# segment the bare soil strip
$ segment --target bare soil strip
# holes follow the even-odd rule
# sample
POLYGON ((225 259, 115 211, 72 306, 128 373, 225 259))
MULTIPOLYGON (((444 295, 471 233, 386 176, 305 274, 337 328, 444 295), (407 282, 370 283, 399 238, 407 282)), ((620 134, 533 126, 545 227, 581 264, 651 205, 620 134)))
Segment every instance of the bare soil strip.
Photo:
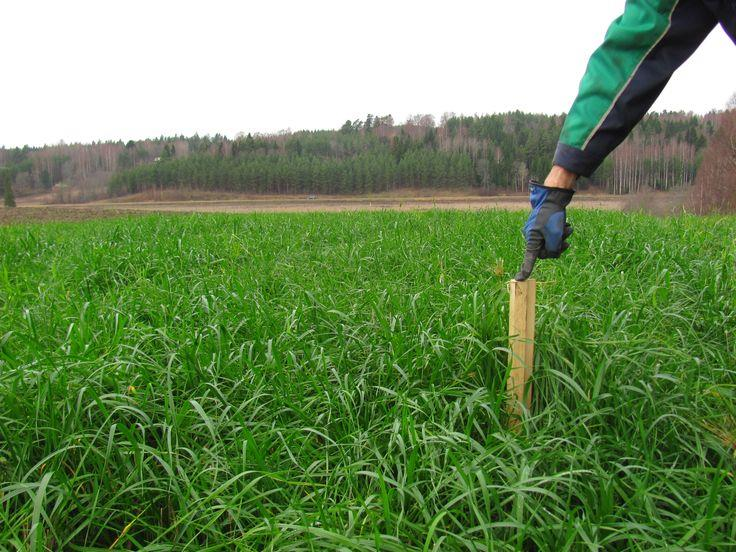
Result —
MULTIPOLYGON (((102 201, 84 204, 48 205, 25 202, 18 208, 0 210, 0 224, 52 221, 72 221, 113 217, 134 213, 151 212, 214 212, 237 213, 266 212, 316 212, 398 210, 404 211, 434 209, 449 209, 470 210, 489 209, 524 210, 529 208, 528 200, 521 196, 470 196, 460 197, 445 197, 376 198, 364 197, 319 197, 315 199, 297 198, 251 198, 183 201, 102 201)), ((621 210, 625 202, 617 196, 593 195, 576 197, 574 207, 588 209, 621 210)))
POLYGON ((135 215, 136 211, 132 209, 107 209, 95 207, 77 206, 35 205, 31 206, 20 206, 12 209, 0 207, 0 226, 14 224, 48 222, 75 222, 94 219, 110 218, 135 215))
MULTIPOLYGON (((93 205, 103 208, 112 207, 118 209, 189 212, 271 212, 378 210, 390 209, 395 210, 410 210, 440 208, 445 209, 499 209, 516 210, 529 208, 528 200, 522 196, 466 196, 464 197, 438 197, 380 198, 358 197, 353 198, 339 197, 319 197, 315 199, 297 198, 252 198, 225 200, 170 201, 114 202, 98 202, 93 205)), ((575 207, 593 209, 620 210, 623 206, 623 201, 615 196, 576 196, 575 207)))

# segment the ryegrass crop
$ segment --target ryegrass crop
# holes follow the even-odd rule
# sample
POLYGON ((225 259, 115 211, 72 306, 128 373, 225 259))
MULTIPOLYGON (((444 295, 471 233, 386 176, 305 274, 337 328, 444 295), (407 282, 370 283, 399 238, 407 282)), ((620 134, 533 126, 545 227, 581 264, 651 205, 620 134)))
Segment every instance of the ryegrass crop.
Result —
POLYGON ((616 213, 574 212, 573 248, 561 261, 540 263, 534 405, 518 434, 508 430, 504 410, 508 307, 507 282, 521 257, 523 213, 434 211, 419 213, 375 213, 154 216, 78 223, 0 228, 0 548, 41 550, 113 548, 160 550, 520 550, 657 549, 710 550, 735 546, 736 342, 735 218, 661 218, 616 213))

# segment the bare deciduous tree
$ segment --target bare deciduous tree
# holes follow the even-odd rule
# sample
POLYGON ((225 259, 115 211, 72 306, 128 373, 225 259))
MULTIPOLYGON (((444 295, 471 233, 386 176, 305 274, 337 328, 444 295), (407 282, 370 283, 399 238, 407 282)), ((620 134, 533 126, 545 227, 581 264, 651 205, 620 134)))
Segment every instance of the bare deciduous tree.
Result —
POLYGON ((711 212, 736 212, 736 108, 722 113, 720 125, 704 153, 702 162, 695 179, 695 185, 689 197, 688 205, 690 209, 701 214, 711 212))
POLYGON ((726 109, 730 110, 732 109, 736 109, 736 92, 733 92, 735 93, 731 96, 726 105, 726 109))

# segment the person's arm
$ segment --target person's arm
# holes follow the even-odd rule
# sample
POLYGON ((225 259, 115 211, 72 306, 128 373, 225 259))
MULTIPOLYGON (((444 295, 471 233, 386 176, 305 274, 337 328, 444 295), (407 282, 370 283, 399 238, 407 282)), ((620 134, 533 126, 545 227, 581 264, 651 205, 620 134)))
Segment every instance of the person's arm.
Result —
POLYGON ((590 176, 610 152, 624 140, 657 98, 674 72, 697 48, 718 22, 716 17, 701 0, 627 0, 624 13, 611 24, 602 45, 591 56, 576 98, 565 121, 554 157, 554 165, 543 184, 530 184, 531 212, 523 231, 526 242, 524 261, 515 279, 524 280, 529 277, 538 258, 558 258, 568 246, 566 239, 573 232, 566 219, 566 208, 572 197, 575 181, 579 175, 590 176))
POLYGON ((701 0, 627 0, 624 13, 610 25, 602 45, 591 56, 576 98, 565 121, 554 158, 554 164, 576 175, 590 176, 610 152, 623 141, 648 110, 660 94, 674 72, 697 48, 716 25, 717 19, 701 0))

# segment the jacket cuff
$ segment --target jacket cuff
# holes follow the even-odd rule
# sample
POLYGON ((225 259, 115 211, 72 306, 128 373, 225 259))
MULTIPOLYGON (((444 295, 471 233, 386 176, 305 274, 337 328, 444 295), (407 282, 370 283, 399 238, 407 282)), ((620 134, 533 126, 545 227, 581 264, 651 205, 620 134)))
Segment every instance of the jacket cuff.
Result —
POLYGON ((604 161, 599 156, 593 155, 583 150, 559 142, 557 146, 554 158, 554 164, 559 166, 577 175, 589 177, 598 167, 604 161))

